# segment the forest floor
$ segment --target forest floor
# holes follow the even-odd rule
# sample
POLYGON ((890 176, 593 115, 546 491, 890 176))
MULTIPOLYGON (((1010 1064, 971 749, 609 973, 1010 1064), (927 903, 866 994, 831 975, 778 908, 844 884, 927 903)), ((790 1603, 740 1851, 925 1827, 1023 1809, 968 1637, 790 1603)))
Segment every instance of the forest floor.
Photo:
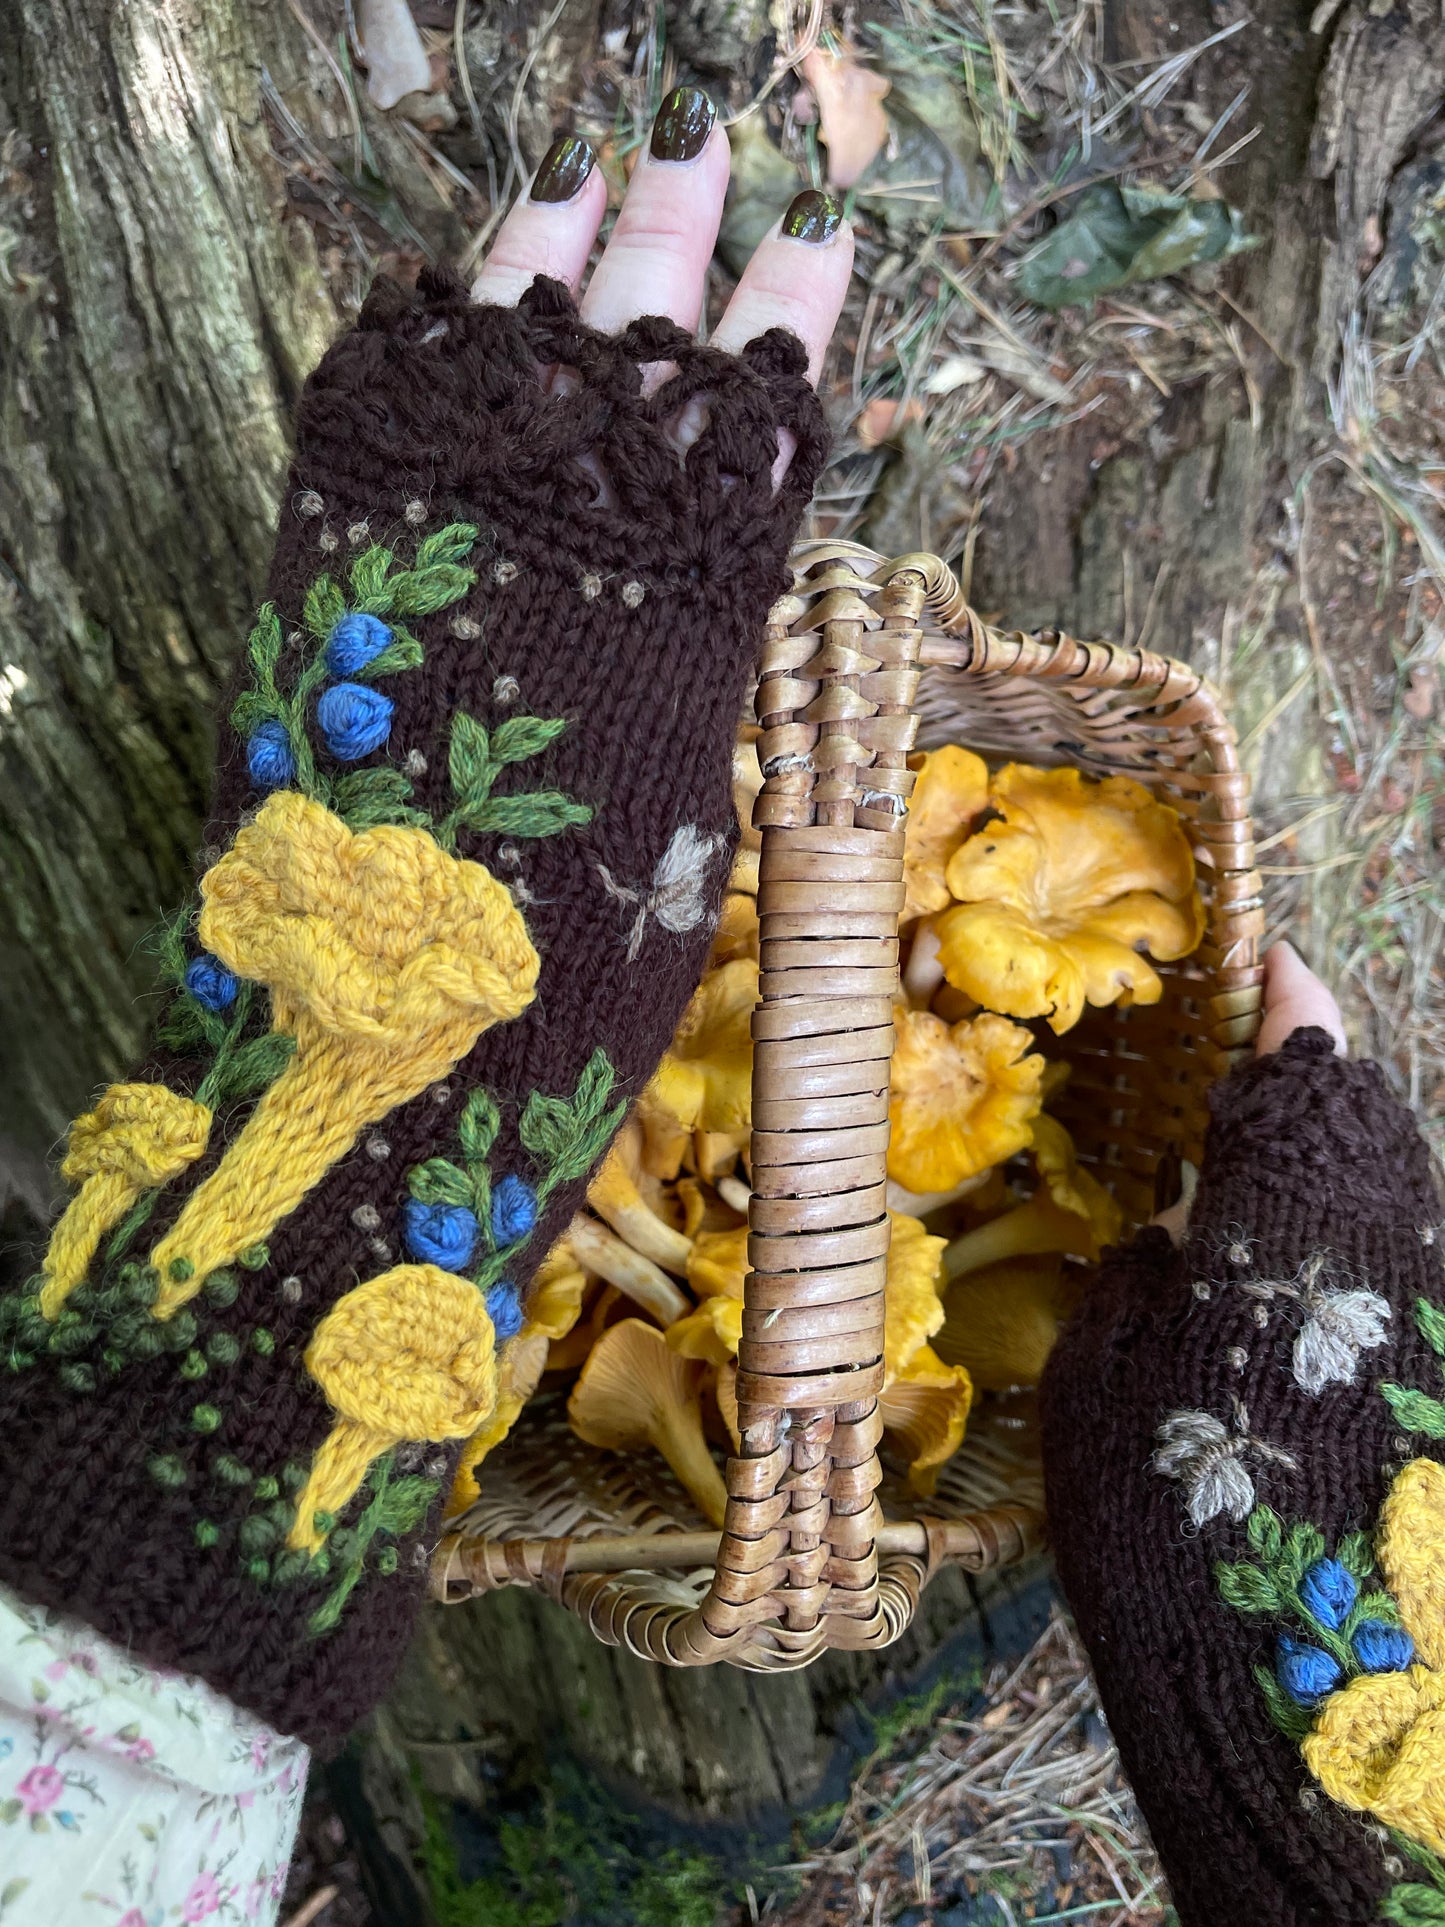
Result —
MULTIPOLYGON (((1048 463, 1052 440, 1086 418, 1101 453, 1137 436, 1158 398, 1211 374, 1239 381, 1255 409, 1243 339, 1254 325, 1201 254, 1241 241, 1228 204, 1230 170, 1255 134, 1244 93, 1215 120, 1174 99, 1202 46, 1150 68, 1110 73, 1100 61, 1091 0, 990 10, 902 0, 863 39, 869 69, 891 80, 885 160, 848 204, 858 230, 858 274, 826 379, 837 448, 814 505, 814 532, 854 537, 892 554, 925 545, 956 561, 965 586, 990 531, 990 481, 1019 462, 1048 463), (1125 278, 1090 302, 1050 305, 1076 259, 1029 252, 1065 191, 1075 200, 1074 255, 1110 230, 1125 278), (1163 279, 1146 270, 1172 249, 1190 272, 1163 279), (1148 181, 1146 198, 1126 203, 1117 183, 1148 181)), ((1426 243, 1440 244, 1439 167, 1419 180, 1420 213, 1392 227, 1419 246, 1378 255, 1319 419, 1313 460, 1283 483, 1288 534, 1239 590, 1212 672, 1228 696, 1246 687, 1282 597, 1302 607, 1310 650, 1296 680, 1263 709, 1240 701, 1244 762, 1259 770, 1285 724, 1318 742, 1320 780, 1299 794, 1274 794, 1259 824, 1270 933, 1296 932, 1340 993, 1356 1042, 1381 1060, 1445 1153, 1445 763, 1440 666, 1445 540, 1440 296, 1420 294, 1426 243)), ((1029 1655, 998 1666, 979 1690, 905 1707, 884 1726, 841 1811, 825 1816, 786 1867, 758 1869, 731 1900, 721 1868, 681 1868, 658 1917, 684 1927, 766 1920, 778 1927, 956 1927, 1073 1921, 1152 1927, 1171 1919, 1164 1888, 1068 1623, 1057 1617, 1029 1655)), ((384 143, 345 60, 357 152, 366 141, 370 195, 356 195, 272 94, 273 127, 294 212, 312 223, 336 290, 353 301, 376 265, 406 273, 433 251, 479 257, 543 127, 563 122, 566 88, 618 191, 676 68, 657 11, 648 35, 614 34, 602 58, 577 67, 547 39, 469 29, 452 94, 384 143), (481 168, 465 154, 468 123, 504 127, 481 168)), ((865 86, 832 103, 794 78, 817 39, 822 7, 791 7, 779 65, 738 71, 758 110, 733 117, 737 178, 710 287, 709 312, 720 313, 738 264, 796 187, 821 178, 818 116, 866 144, 878 105, 865 86)), ((290 1927, 361 1927, 370 1920, 344 1834, 318 1793, 288 1896, 290 1927)), ((554 1927, 577 1918, 552 1866, 535 1860, 470 1888, 443 1870, 445 1927, 554 1927)), ((1155 626, 1159 581, 1126 584, 1124 641, 1168 651, 1181 645, 1155 626)), ((440 69, 466 9, 417 0, 440 69)))
MULTIPOLYGON (((1058 1611, 1024 1657, 995 1662, 980 1684, 946 1679, 929 1692, 897 1703, 875 1722, 872 1748, 854 1772, 846 1799, 798 1825, 792 1855, 758 1853, 745 1868, 676 1848, 636 1852, 624 1841, 601 1857, 572 1790, 564 1788, 558 1810, 524 1829, 511 1821, 498 1868, 479 1878, 462 1877, 437 1828, 427 1866, 440 1927, 709 1927, 1012 1927, 1080 1921, 1103 1927, 1165 1927, 1173 1919, 1163 1878, 1103 1719, 1085 1658, 1067 1619, 1058 1611)), ((400 1927, 370 1910, 346 1834, 319 1779, 312 1791, 282 1916, 287 1927, 400 1927)))

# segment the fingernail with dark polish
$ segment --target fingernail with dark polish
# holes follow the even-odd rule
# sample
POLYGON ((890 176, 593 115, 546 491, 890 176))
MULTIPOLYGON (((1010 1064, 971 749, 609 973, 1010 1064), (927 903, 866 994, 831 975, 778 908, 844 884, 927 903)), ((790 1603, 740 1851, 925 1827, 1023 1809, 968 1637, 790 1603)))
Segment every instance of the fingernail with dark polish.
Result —
POLYGON ((716 120, 716 108, 706 93, 698 87, 677 87, 665 98, 654 121, 650 150, 653 159, 677 163, 694 160, 703 152, 716 120))
POLYGON ((571 200, 583 186, 595 165, 596 155, 589 143, 579 137, 563 136, 551 146, 538 169, 530 190, 531 201, 545 203, 561 203, 571 200))
POLYGON ((826 243, 837 233, 842 219, 842 207, 833 197, 817 189, 807 189, 797 195, 790 205, 781 223, 780 233, 784 237, 816 244, 826 243))

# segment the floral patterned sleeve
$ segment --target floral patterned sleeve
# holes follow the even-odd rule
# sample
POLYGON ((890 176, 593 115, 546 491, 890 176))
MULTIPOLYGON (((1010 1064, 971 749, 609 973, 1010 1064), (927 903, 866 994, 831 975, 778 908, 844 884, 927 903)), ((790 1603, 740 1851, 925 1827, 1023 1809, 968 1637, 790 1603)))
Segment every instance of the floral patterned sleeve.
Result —
POLYGON ((274 1923, 283 1892, 310 1758, 302 1742, 276 1733, 198 1680, 137 1662, 89 1628, 68 1617, 28 1605, 0 1585, 0 1927, 170 1927, 173 1922, 274 1923))

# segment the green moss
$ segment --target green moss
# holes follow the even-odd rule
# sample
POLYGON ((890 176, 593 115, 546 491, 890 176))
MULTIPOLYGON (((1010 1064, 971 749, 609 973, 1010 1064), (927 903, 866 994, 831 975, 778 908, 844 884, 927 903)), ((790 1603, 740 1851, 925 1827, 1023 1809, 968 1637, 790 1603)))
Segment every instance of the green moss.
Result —
POLYGON ((714 1927, 729 1902, 731 1885, 714 1858, 645 1839, 635 1822, 578 1773, 560 1775, 535 1814, 500 1819, 492 1844, 492 1865, 476 1879, 464 1877, 440 1802, 417 1782, 425 1816, 422 1863, 438 1927, 568 1927, 583 1920, 591 1927, 714 1927))

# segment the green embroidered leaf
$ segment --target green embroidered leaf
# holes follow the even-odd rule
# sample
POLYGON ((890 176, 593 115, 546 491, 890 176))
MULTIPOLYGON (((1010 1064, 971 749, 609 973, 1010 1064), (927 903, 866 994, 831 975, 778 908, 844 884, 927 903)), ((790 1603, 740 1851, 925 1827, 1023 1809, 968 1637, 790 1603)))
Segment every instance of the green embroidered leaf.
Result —
POLYGON ((1430 1885, 1436 1892, 1445 1893, 1445 1862, 1430 1849, 1392 1827, 1388 1829, 1391 1841, 1402 1857, 1411 1861, 1425 1874, 1430 1885))
POLYGON ((486 1160, 495 1141, 500 1124, 500 1110, 494 1099, 484 1089, 478 1088, 468 1098, 458 1123, 458 1132, 463 1152, 469 1163, 480 1163, 486 1160))
POLYGON ((1289 1529, 1279 1560, 1277 1577, 1285 1586, 1297 1587, 1309 1566, 1325 1555, 1325 1541, 1322 1533, 1312 1525, 1300 1521, 1289 1529))
POLYGON ((1341 1564, 1359 1581, 1364 1581, 1372 1575, 1374 1570, 1374 1559, 1370 1540, 1364 1532, 1352 1531, 1344 1536, 1340 1541, 1335 1555, 1341 1564))
POLYGON ((1271 1670, 1261 1665, 1254 1668, 1254 1676, 1265 1701, 1270 1716, 1277 1728, 1296 1744, 1302 1741, 1310 1731, 1313 1722, 1311 1712, 1294 1701, 1286 1694, 1271 1670))
POLYGON ((453 523, 426 537, 418 546, 414 567, 419 572, 426 572, 439 563, 461 564, 466 559, 477 537, 477 525, 466 523, 453 523))
POLYGON ((388 767, 376 767, 347 773, 336 779, 334 787, 334 807, 348 827, 356 832, 380 823, 397 823, 429 828, 431 818, 408 802, 412 792, 411 781, 399 770, 388 767))
POLYGON ((239 1045, 220 1070, 215 1096, 218 1101, 241 1099, 267 1088, 281 1074, 297 1046, 295 1037, 286 1033, 271 1031, 239 1045))
POLYGON ((237 698, 230 711, 230 722, 238 736, 248 740, 263 722, 284 719, 282 707, 276 698, 254 690, 244 690, 237 698))
POLYGON ((365 1526, 372 1513, 376 1514, 373 1530, 386 1532, 394 1536, 402 1536, 422 1524, 439 1489, 439 1481, 420 1477, 406 1477, 389 1484, 368 1510, 361 1523, 365 1526))
POLYGON ((1416 1321, 1419 1329, 1438 1358, 1445 1360, 1445 1311, 1428 1300, 1421 1297, 1416 1306, 1416 1321))
POLYGON ((465 802, 454 814, 460 825, 477 833, 540 837, 554 835, 566 829, 588 823, 594 814, 591 806, 579 803, 557 791, 537 791, 509 797, 490 797, 474 805, 465 802))
POLYGON ((328 575, 322 575, 311 586, 307 592, 303 606, 303 620, 306 628, 316 641, 323 644, 328 640, 335 625, 346 614, 346 601, 340 590, 328 575))
MULTIPOLYGON (((18 1876, 8 1880, 0 1893, 0 1912, 20 1899, 29 1888, 31 1884, 29 1877, 18 1876)), ((17 1799, 13 1803, 17 1817, 21 1807, 21 1802, 17 1799)), ((6 1802, 7 1809, 12 1803, 6 1802)))
POLYGON ((1445 1893, 1418 1883, 1400 1883, 1393 1887, 1381 1903, 1380 1918, 1386 1921, 1406 1924, 1406 1927, 1417 1927, 1421 1923, 1445 1921, 1445 1893))
POLYGON ((463 805, 473 800, 483 800, 495 775, 491 758, 488 732, 482 724, 464 712, 458 711, 453 719, 449 747, 449 776, 453 790, 463 805))
POLYGON ((539 1162, 545 1172, 537 1191, 543 1199, 560 1184, 583 1176, 599 1158, 626 1111, 625 1098, 608 1107, 616 1075, 604 1050, 598 1049, 582 1073, 572 1100, 531 1093, 520 1120, 519 1135, 524 1146, 539 1162))
POLYGON ((499 764, 515 763, 537 755, 570 726, 566 718, 547 719, 522 715, 505 721, 496 728, 492 735, 491 752, 493 760, 499 764))
POLYGON ((1249 1562, 1231 1564, 1222 1562, 1215 1567, 1216 1582, 1224 1602, 1234 1610, 1249 1614, 1278 1612, 1284 1609, 1287 1603, 1275 1581, 1267 1572, 1249 1562))
POLYGON ((421 644, 409 634, 401 633, 396 635, 391 643, 369 662, 352 672, 353 680, 370 681, 378 677, 422 666, 424 654, 421 644))
POLYGON ((373 543, 357 557, 352 566, 351 579, 354 603, 363 612, 381 615, 386 614, 393 603, 387 578, 393 558, 391 550, 373 543))
POLYGON ((407 1179, 409 1194, 423 1205, 447 1204, 471 1207, 472 1185, 468 1175, 447 1159, 438 1157, 412 1168, 407 1179))
POLYGON ((448 563, 435 563, 423 569, 400 573, 392 577, 388 586, 390 593, 390 608, 399 615, 423 615, 433 613, 447 607, 462 597, 477 579, 475 570, 448 563))
POLYGON ((1246 1530, 1250 1548, 1271 1563, 1279 1557, 1283 1541, 1283 1528, 1280 1520, 1269 1506, 1260 1504, 1255 1506, 1248 1518, 1246 1530))
POLYGON ((284 639, 281 623, 274 604, 268 602, 259 610, 256 624, 248 640, 248 650, 251 661, 262 681, 269 684, 272 679, 282 651, 284 639))
POLYGON ((1445 1404, 1421 1391, 1385 1382, 1380 1390, 1396 1419, 1404 1430, 1423 1434, 1432 1439, 1445 1439, 1445 1404))

